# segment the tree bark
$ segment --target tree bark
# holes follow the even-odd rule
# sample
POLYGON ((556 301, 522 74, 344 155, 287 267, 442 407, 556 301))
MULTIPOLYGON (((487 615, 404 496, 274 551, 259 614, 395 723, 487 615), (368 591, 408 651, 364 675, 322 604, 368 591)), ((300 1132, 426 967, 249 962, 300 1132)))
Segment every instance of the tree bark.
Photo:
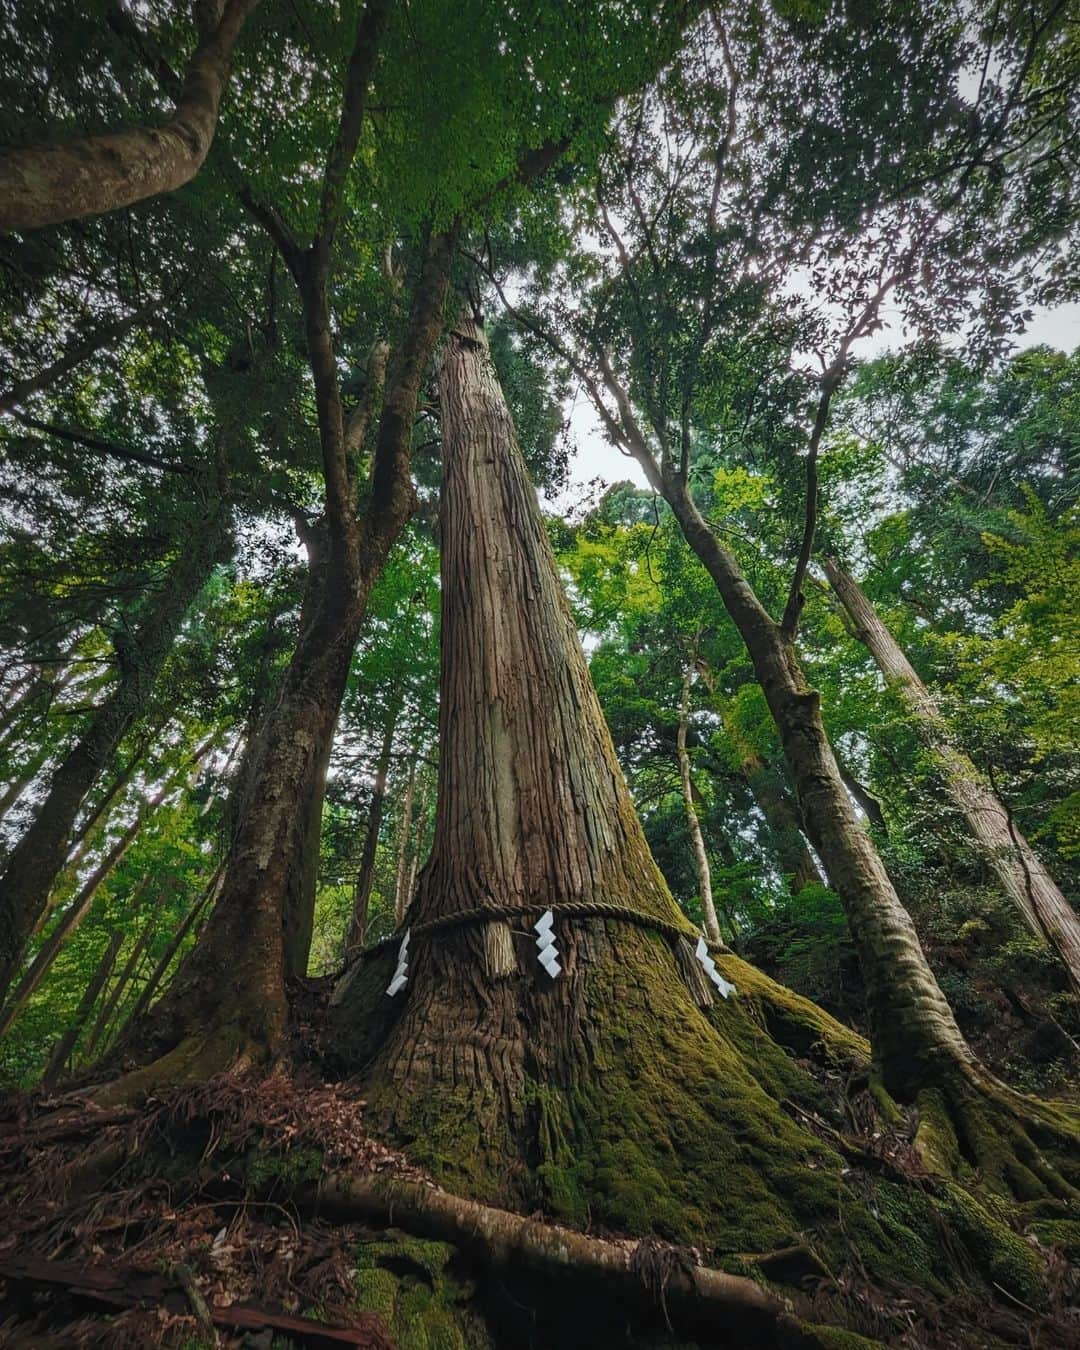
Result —
POLYGON ((694 792, 689 754, 687 748, 687 737, 689 714, 689 698, 693 667, 688 663, 682 679, 677 736, 677 753, 683 802, 694 855, 706 935, 713 943, 720 943, 722 939, 713 898, 709 861, 694 800, 694 792))
POLYGON ((825 559, 826 576, 888 686, 898 692, 920 736, 934 758, 949 797, 964 818, 984 860, 1033 933, 1058 953, 1075 988, 1080 989, 1080 919, 1003 805, 969 757, 956 746, 937 703, 857 582, 832 558, 825 559))
POLYGON ((143 711, 191 603, 202 588, 230 538, 228 508, 218 500, 202 527, 192 532, 186 548, 174 560, 161 592, 144 603, 142 616, 134 633, 118 645, 119 677, 115 687, 92 716, 89 725, 53 774, 49 791, 34 820, 6 861, 0 880, 0 996, 6 992, 37 919, 47 906, 49 894, 64 863, 76 818, 91 789, 127 731, 143 711))
POLYGON ((67 1061, 78 1040, 98 998, 109 979, 124 937, 123 929, 115 929, 105 951, 88 985, 71 1024, 57 1042, 44 1071, 41 1085, 48 1090, 63 1073, 67 1061))
POLYGON ((225 0, 220 19, 210 31, 203 31, 171 118, 159 128, 141 127, 57 144, 10 148, 0 154, 0 231, 24 231, 113 210, 180 187, 195 177, 205 161, 215 133, 221 100, 228 81, 231 57, 245 21, 260 0, 225 0))
POLYGON ((413 426, 420 388, 442 327, 454 236, 438 235, 428 242, 405 334, 390 363, 377 436, 368 505, 363 520, 356 519, 345 454, 345 432, 325 304, 301 286, 308 315, 309 355, 314 369, 326 479, 326 569, 307 626, 301 632, 280 691, 267 713, 247 760, 241 806, 236 810, 220 900, 165 996, 146 1017, 133 1015, 116 1048, 117 1057, 137 1070, 114 1085, 115 1094, 138 1093, 158 1083, 276 1058, 283 1047, 287 1019, 285 930, 288 896, 296 893, 295 868, 310 829, 312 789, 332 740, 353 654, 371 592, 389 552, 416 508, 409 469, 413 426))
POLYGON ((395 876, 394 899, 394 922, 396 927, 401 924, 408 902, 411 853, 410 849, 417 769, 415 757, 410 762, 408 779, 402 806, 395 876))
POLYGON ((411 927, 478 909, 500 910, 498 917, 412 938, 406 996, 384 997, 387 975, 378 962, 363 962, 343 987, 334 1015, 350 1053, 362 1059, 388 1017, 394 1020, 369 1067, 367 1086, 391 1129, 414 1140, 421 1158, 442 1139, 459 1137, 490 1194, 529 1194, 520 1158, 533 1156, 526 1100, 588 1077, 597 1080, 583 1060, 609 1053, 611 999, 638 1001, 661 988, 679 1004, 671 1025, 701 1017, 680 978, 668 938, 629 925, 588 918, 558 920, 555 937, 563 972, 553 981, 539 964, 529 925, 546 908, 600 901, 623 906, 639 917, 694 931, 677 909, 649 852, 600 709, 482 330, 467 313, 458 319, 442 357, 439 380, 443 436, 440 753, 434 842, 407 916, 411 927), (606 983, 609 976, 629 982, 619 996, 606 983), (363 1012, 370 988, 375 1016, 363 1012))
POLYGON ((387 781, 398 717, 399 705, 395 704, 388 714, 375 768, 372 798, 365 833, 361 859, 355 884, 353 910, 346 942, 346 954, 364 946, 371 892, 374 878, 376 855, 384 808, 387 781))
POLYGON ((819 695, 808 686, 793 649, 751 588, 734 557, 718 542, 675 470, 661 475, 646 448, 656 485, 669 502, 688 543, 710 574, 744 642, 778 730, 807 831, 844 906, 865 982, 875 1058, 888 1090, 907 1101, 943 1077, 971 1071, 975 1062, 923 953, 915 928, 844 786, 821 716, 819 695))

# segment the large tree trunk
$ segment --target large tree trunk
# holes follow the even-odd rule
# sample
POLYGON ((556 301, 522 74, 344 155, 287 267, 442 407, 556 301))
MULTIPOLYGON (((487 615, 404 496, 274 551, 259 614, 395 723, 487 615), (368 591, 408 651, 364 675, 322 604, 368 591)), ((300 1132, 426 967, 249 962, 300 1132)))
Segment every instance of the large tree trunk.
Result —
POLYGON ((721 935, 713 898, 710 866, 694 798, 694 790, 687 741, 689 713, 689 698, 692 676, 692 665, 687 665, 682 680, 676 746, 684 808, 694 856, 706 935, 714 943, 721 943, 721 935))
MULTIPOLYGON (((410 909, 404 985, 393 976, 402 934, 354 962, 335 994, 327 1049, 360 1072, 369 1115, 439 1180, 474 1197, 634 1234, 653 1232, 739 1254, 778 1248, 812 1228, 821 1253, 840 1252, 851 1225, 874 1224, 876 1258, 904 1243, 877 1226, 835 1154, 784 1114, 810 1081, 752 1020, 759 990, 773 1006, 808 1007, 729 955, 718 958, 740 984, 740 995, 703 1010, 701 991, 680 959, 680 934, 688 929, 649 853, 615 757, 481 329, 464 317, 452 333, 440 370, 444 454, 439 798, 433 848, 410 909), (550 908, 559 963, 553 978, 539 962, 532 923, 550 908), (490 943, 487 934, 507 926, 508 943, 490 943)), ((811 1020, 832 1040, 819 1013, 811 1020)), ((889 1192, 903 1209, 902 1187, 889 1192)))
POLYGON ((824 560, 828 579, 852 621, 857 637, 862 641, 890 687, 896 690, 910 713, 918 733, 933 756, 948 795, 966 821, 982 855, 1004 891, 1037 937, 1056 951, 1064 963, 1074 987, 1080 988, 1080 918, 1010 817, 1006 808, 983 778, 970 758, 955 746, 946 723, 934 699, 856 581, 833 558, 824 560))
POLYGON ((55 144, 10 148, 0 153, 0 231, 23 231, 106 212, 176 189, 195 177, 207 156, 215 133, 221 100, 227 83, 232 52, 247 17, 260 0, 225 0, 219 21, 203 31, 171 118, 159 128, 142 127, 55 144))
POLYGON ((0 879, 0 996, 6 992, 34 925, 48 904, 49 895, 66 858, 78 812, 121 740, 145 708, 188 609, 206 581, 230 537, 228 509, 218 501, 209 518, 187 536, 184 550, 177 556, 160 592, 146 603, 136 630, 118 649, 120 672, 117 684, 91 718, 88 727, 54 772, 50 789, 33 822, 9 856, 0 879))
POLYGON ((384 808, 387 782, 399 707, 396 703, 388 714, 375 767, 372 796, 365 833, 360 863, 355 884, 353 909, 345 946, 347 954, 363 946, 367 927, 370 898, 374 879, 376 855, 384 808))

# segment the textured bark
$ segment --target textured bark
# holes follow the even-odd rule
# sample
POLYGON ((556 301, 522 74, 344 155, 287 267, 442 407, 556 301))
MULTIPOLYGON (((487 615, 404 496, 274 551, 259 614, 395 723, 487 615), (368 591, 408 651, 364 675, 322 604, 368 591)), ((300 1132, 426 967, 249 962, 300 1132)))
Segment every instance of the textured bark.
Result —
POLYGON ((834 559, 825 559, 825 569, 830 583, 848 614, 857 633, 887 682, 900 696, 920 736, 934 758, 947 793, 964 818, 984 860, 1033 933, 1058 953, 1075 987, 1080 988, 1080 918, 969 757, 956 747, 938 705, 858 584, 834 559))
POLYGON ((376 763, 372 796, 365 833, 360 864, 355 884, 353 910, 346 942, 346 953, 364 946, 372 887, 374 879, 376 855, 384 808, 389 768, 399 708, 395 706, 388 716, 376 763))
POLYGON ((35 922, 47 906, 49 894, 64 864, 79 811, 120 741, 143 711, 189 607, 205 583, 230 538, 228 509, 218 502, 207 520, 189 534, 186 549, 177 556, 159 594, 146 602, 134 633, 118 646, 119 676, 115 687, 92 716, 89 725, 54 772, 47 795, 34 820, 8 858, 0 880, 0 994, 5 994, 35 922))
POLYGON ((99 996, 110 978, 124 936, 123 929, 117 929, 112 934, 105 951, 84 993, 71 1024, 56 1043, 43 1074, 42 1086, 49 1089, 61 1075, 99 996))
POLYGON ((695 803, 690 759, 687 747, 687 737, 692 666, 687 665, 682 681, 677 734, 677 753, 683 802, 694 855, 706 935, 713 943, 720 943, 722 939, 713 898, 710 867, 695 803))
MULTIPOLYGON (((571 902, 611 901, 671 924, 681 918, 650 853, 627 791, 588 671, 482 330, 465 315, 452 332, 440 366, 443 446, 440 756, 434 841, 408 914, 411 925, 481 907, 535 908, 571 902)), ((477 1141, 477 1166, 506 1171, 506 1131, 518 1127, 528 1078, 561 1083, 582 1072, 581 1055, 589 1040, 587 992, 593 968, 625 967, 628 978, 679 980, 668 942, 642 933, 628 933, 625 946, 597 919, 557 925, 558 950, 566 972, 554 981, 539 967, 525 914, 519 921, 462 926, 413 943, 407 996, 371 1073, 397 1129, 410 1134, 417 1114, 477 1141), (488 973, 492 929, 511 958, 505 978, 488 973)), ((345 1037, 358 1013, 350 999, 341 998, 345 1037)), ((694 1006, 680 984, 688 1013, 694 1006)))
POLYGON ((56 144, 11 148, 0 153, 0 230, 24 231, 113 210, 183 186, 198 173, 209 151, 217 125, 220 103, 227 84, 232 53, 245 21, 260 0, 225 0, 220 20, 210 32, 204 32, 192 59, 172 117, 159 128, 137 127, 123 131, 56 144))
POLYGON ((410 762, 408 779, 402 805, 395 872, 394 901, 394 925, 400 925, 408 903, 408 888, 410 873, 410 848, 416 785, 417 767, 414 757, 410 762))
POLYGON ((889 1090, 907 1100, 942 1077, 973 1072, 974 1060, 924 955, 915 928, 845 788, 821 718, 819 694, 808 687, 792 647, 758 599, 732 555, 719 543, 676 473, 661 475, 649 457, 655 483, 671 506, 686 539, 708 571, 742 637, 779 733, 807 832, 845 908, 866 989, 875 1057, 889 1090))
POLYGON ((357 519, 349 477, 344 423, 324 299, 305 282, 302 288, 319 413, 320 436, 326 473, 325 572, 308 606, 310 620, 302 630, 279 693, 268 710, 246 761, 242 797, 236 809, 220 899, 166 994, 146 1016, 144 1003, 132 1017, 117 1047, 117 1058, 141 1069, 115 1086, 116 1094, 138 1093, 156 1083, 277 1058, 283 1045, 287 1018, 285 986, 287 905, 296 888, 296 865, 309 836, 312 792, 332 740, 354 650, 372 588, 394 543, 416 507, 409 470, 412 433, 419 391, 441 330, 453 240, 446 234, 429 240, 404 337, 391 360, 375 448, 371 488, 364 519, 357 519))

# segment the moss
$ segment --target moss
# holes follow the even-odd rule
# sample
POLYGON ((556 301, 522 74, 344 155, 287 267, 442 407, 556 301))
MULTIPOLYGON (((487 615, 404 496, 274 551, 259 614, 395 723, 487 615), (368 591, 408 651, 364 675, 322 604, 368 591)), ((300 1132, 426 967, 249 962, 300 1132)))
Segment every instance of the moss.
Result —
POLYGON ((355 1284, 359 1308, 379 1314, 401 1350, 488 1350, 492 1343, 481 1318, 470 1305, 475 1290, 449 1270, 457 1252, 447 1243, 422 1240, 391 1230, 383 1236, 364 1243, 356 1249, 355 1284))
MULTIPOLYGON (((823 1112, 829 1105, 810 1073, 757 1025, 753 1013, 769 1002, 814 1031, 819 1054, 873 1082, 862 1040, 794 995, 786 1003, 764 977, 758 982, 723 958, 740 995, 703 1015, 685 990, 666 942, 644 931, 595 925, 589 935, 589 958, 578 965, 573 1016, 554 1017, 522 980, 516 1021, 527 1043, 513 1063, 526 1067, 504 1100, 493 1083, 462 1084, 461 1073, 443 1069, 453 1052, 425 1045, 423 1080, 367 1078, 370 1103, 386 1112, 396 1135, 450 1189, 523 1212, 541 1210, 572 1226, 659 1237, 706 1249, 710 1263, 738 1269, 738 1256, 809 1245, 843 1288, 846 1277, 870 1283, 901 1305, 910 1289, 927 1291, 957 1308, 995 1296, 994 1283, 1030 1304, 1040 1300, 1041 1260, 1001 1215, 958 1188, 944 1193, 857 1167, 790 1117, 790 1101, 823 1112)), ((958 1149, 944 1104, 929 1096, 922 1105, 923 1145, 946 1163, 958 1149)), ((450 973, 440 994, 468 1025, 485 1025, 483 1007, 468 1004, 471 986, 450 973)), ((862 1333, 858 1305, 837 1299, 836 1318, 862 1333)), ((515 1025, 502 1008, 500 1026, 515 1025)))
POLYGON ((1009 1207, 984 1198, 978 1200, 961 1186, 948 1184, 937 1202, 943 1215, 993 1282, 1030 1304, 1038 1306, 1047 1301, 1044 1263, 1038 1254, 1008 1223, 1009 1207))
POLYGON ((928 1170, 947 1176, 956 1175, 960 1162, 960 1150, 952 1120, 942 1095, 937 1090, 929 1089, 920 1093, 918 1100, 918 1124, 914 1141, 916 1149, 928 1170))
POLYGON ((249 1153, 245 1170, 245 1179, 251 1190, 262 1191, 276 1183, 292 1188, 308 1182, 315 1182, 322 1176, 324 1156, 321 1150, 310 1147, 299 1147, 280 1152, 253 1150, 249 1153))
POLYGON ((1045 1219, 1032 1221, 1027 1225, 1027 1229, 1043 1246, 1056 1248, 1071 1262, 1080 1263, 1080 1219, 1045 1219))

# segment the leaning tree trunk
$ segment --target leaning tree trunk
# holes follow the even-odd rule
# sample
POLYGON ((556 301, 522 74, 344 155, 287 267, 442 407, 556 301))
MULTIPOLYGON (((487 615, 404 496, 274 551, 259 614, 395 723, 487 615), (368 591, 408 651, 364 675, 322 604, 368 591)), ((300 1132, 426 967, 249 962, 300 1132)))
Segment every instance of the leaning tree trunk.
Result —
POLYGON ((1054 1108, 1012 1092, 985 1071, 967 1044, 926 959, 913 924, 844 784, 822 720, 819 694, 808 685, 791 642, 763 606, 732 555, 722 546, 694 503, 684 481, 673 470, 658 481, 689 544, 709 572, 745 644, 779 734, 807 832, 844 907, 866 991, 874 1059, 886 1089, 902 1100, 918 1102, 922 1115, 919 1143, 923 1156, 935 1166, 959 1171, 973 1162, 998 1189, 1017 1195, 1069 1192, 1059 1162, 1078 1146, 1077 1124, 1054 1108), (1054 1149, 1055 1163, 1044 1160, 1042 1146, 1054 1149))
POLYGON ((24 231, 110 211, 183 186, 200 171, 213 139, 233 51, 245 21, 260 0, 224 0, 219 20, 202 33, 171 118, 158 128, 142 127, 70 141, 10 148, 0 152, 0 231, 24 231))
POLYGON ((114 930, 104 953, 84 993, 71 1024, 58 1040, 50 1056, 42 1077, 41 1084, 44 1088, 50 1088, 63 1073, 69 1057, 79 1039, 99 996, 110 978, 124 935, 123 929, 114 930))
POLYGON ((135 632, 118 647, 120 674, 115 687, 93 715, 86 730, 55 770, 48 793, 35 818, 10 855, 0 878, 0 996, 5 994, 37 920, 47 906, 49 895, 65 860, 78 813, 120 741, 145 708, 188 609, 210 575, 230 537, 228 507, 218 501, 208 519, 190 533, 172 565, 161 591, 147 603, 135 632))
POLYGON ((969 757, 956 747, 938 705, 856 581, 833 558, 825 559, 826 576, 852 621, 857 636, 863 642, 888 685, 898 693, 937 766, 948 795, 966 821, 982 855, 1003 889, 1039 940, 1051 946, 1063 961, 1074 987, 1080 988, 1080 918, 1017 827, 1002 802, 987 784, 969 757))
POLYGON ((711 942, 720 944, 721 936, 713 896, 710 866, 694 798, 694 788, 687 742, 689 711, 689 697, 693 667, 687 665, 682 681, 676 744, 683 803, 694 856, 706 935, 711 942))
POLYGON ((826 885, 825 881, 804 839, 800 822, 784 788, 774 771, 756 751, 751 750, 743 754, 740 767, 753 797, 765 817, 782 872, 790 879, 791 894, 796 895, 808 884, 826 885))

